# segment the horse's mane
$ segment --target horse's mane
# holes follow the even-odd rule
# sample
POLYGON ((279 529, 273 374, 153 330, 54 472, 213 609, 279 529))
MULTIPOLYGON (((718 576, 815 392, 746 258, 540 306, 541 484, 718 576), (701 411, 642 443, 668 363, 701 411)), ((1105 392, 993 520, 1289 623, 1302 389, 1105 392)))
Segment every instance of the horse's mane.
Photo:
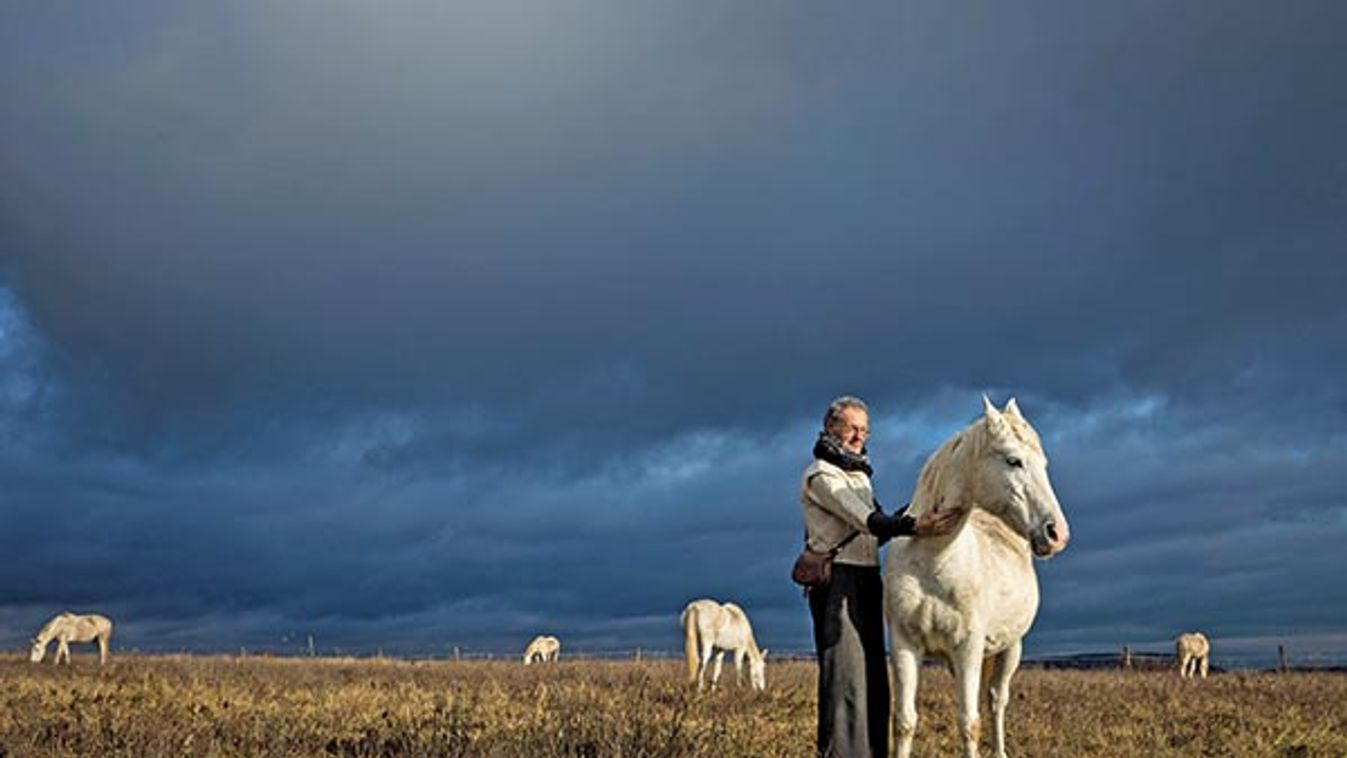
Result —
MULTIPOLYGON (((931 455, 921 469, 907 513, 915 517, 934 507, 968 505, 964 503, 947 503, 946 500, 964 489, 964 473, 969 462, 978 460, 989 447, 996 444, 985 415, 981 415, 965 428, 948 439, 931 455)), ((1037 451, 1043 451, 1036 431, 1017 413, 1004 413, 999 417, 1006 422, 1004 428, 1019 442, 1037 451)))

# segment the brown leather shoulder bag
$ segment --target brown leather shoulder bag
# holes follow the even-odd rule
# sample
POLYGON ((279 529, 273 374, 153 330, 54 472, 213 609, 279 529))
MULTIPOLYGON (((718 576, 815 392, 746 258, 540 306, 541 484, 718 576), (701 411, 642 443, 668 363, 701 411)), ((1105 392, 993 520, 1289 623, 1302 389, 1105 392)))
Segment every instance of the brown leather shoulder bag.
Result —
POLYGON ((791 573, 791 577, 794 582, 806 588, 826 586, 830 581, 833 560, 843 547, 860 534, 860 531, 854 531, 830 550, 821 553, 810 550, 807 544, 796 560, 791 573))

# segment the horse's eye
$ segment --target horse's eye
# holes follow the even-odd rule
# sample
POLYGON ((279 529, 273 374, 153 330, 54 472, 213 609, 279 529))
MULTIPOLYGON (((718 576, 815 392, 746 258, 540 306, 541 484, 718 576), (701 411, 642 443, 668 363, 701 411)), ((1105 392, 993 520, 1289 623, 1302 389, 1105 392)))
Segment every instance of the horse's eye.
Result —
POLYGON ((1008 466, 1016 468, 1022 468, 1023 464, 1022 460, 1017 457, 1011 456, 1005 459, 1008 466))

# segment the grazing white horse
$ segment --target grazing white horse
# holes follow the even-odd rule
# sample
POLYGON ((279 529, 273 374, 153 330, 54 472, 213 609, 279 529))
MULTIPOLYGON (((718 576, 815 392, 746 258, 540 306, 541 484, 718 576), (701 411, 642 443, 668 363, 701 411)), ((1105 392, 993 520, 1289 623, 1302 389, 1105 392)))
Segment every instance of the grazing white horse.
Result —
POLYGON ((913 515, 935 508, 967 510, 967 514, 953 532, 946 536, 895 540, 887 556, 885 570, 885 615, 891 634, 896 703, 894 717, 898 758, 910 757, 917 719, 916 698, 919 668, 925 655, 947 659, 956 679, 958 723, 966 757, 976 758, 980 736, 979 695, 982 679, 989 678, 989 706, 994 719, 994 745, 997 758, 1005 757, 1005 717, 1010 681, 1021 659, 1022 639, 1034 620, 1040 599, 1032 556, 1049 557, 1064 549, 1069 539, 1068 525, 1047 476, 1047 461, 1037 434, 1021 414, 1013 398, 1000 412, 983 396, 984 414, 942 445, 923 466, 908 512, 913 515))
POLYGON ((542 662, 556 661, 559 657, 560 645, 558 638, 548 635, 541 635, 534 638, 525 649, 523 656, 523 664, 528 665, 535 661, 542 662))
POLYGON ((41 662, 51 640, 56 639, 58 646, 53 662, 59 664, 63 657, 68 665, 70 658, 69 643, 88 643, 96 641, 99 646, 100 664, 106 664, 113 627, 112 622, 104 616, 95 614, 81 615, 63 611, 45 624, 33 639, 30 654, 30 660, 35 663, 41 662))
POLYGON ((757 691, 765 691, 765 661, 768 651, 758 649, 748 617, 740 607, 733 603, 721 603, 707 598, 691 601, 679 616, 685 637, 685 650, 690 682, 695 681, 699 690, 703 687, 706 667, 714 653, 716 659, 712 679, 712 688, 716 686, 721 675, 725 651, 733 653, 736 670, 735 681, 738 686, 742 684, 743 662, 746 657, 749 662, 749 675, 752 687, 757 691))
POLYGON ((1210 646, 1208 639, 1200 632, 1180 634, 1176 640, 1176 653, 1179 664, 1179 671, 1181 678, 1191 678, 1196 674, 1200 673, 1201 678, 1205 679, 1208 673, 1210 646))

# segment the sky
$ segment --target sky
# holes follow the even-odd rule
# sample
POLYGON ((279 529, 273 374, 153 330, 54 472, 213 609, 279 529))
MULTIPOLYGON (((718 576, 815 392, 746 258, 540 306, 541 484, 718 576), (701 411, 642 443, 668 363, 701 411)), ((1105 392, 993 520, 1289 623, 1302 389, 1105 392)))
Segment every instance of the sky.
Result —
POLYGON ((12 2, 0 9, 0 649, 21 647, 46 617, 65 609, 113 616, 119 647, 149 651, 297 650, 312 634, 319 651, 442 655, 451 648, 513 654, 536 633, 556 633, 567 651, 676 650, 681 607, 698 596, 741 603, 768 649, 809 650, 809 614, 787 573, 800 544, 799 478, 829 399, 849 392, 871 404, 876 494, 889 507, 907 501, 924 458, 992 401, 1015 399, 1042 436, 1073 540, 1066 553, 1037 565, 1043 598, 1026 653, 1166 649, 1180 630, 1205 630, 1217 664, 1268 658, 1280 643, 1299 661, 1347 661, 1347 153, 1346 6, 1336 2, 927 3, 586 0, 303 2, 222 4, 12 2))

